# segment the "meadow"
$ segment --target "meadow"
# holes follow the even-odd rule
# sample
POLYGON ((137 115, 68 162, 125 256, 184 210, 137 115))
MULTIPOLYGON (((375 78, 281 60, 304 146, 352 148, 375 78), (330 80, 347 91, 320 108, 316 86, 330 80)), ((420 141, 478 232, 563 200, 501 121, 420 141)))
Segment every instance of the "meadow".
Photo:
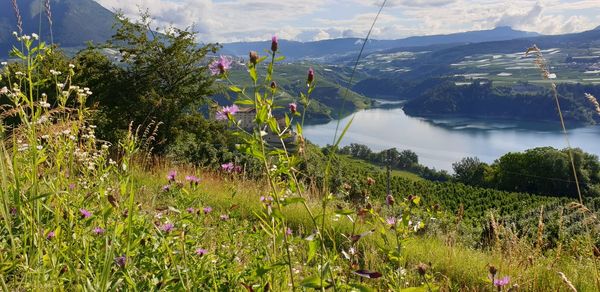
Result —
MULTIPOLYGON (((152 149, 161 127, 155 123, 143 126, 131 124, 125 136, 116 143, 108 142, 97 136, 87 99, 94 95, 93 89, 76 85, 77 65, 69 64, 65 72, 51 71, 56 100, 49 103, 48 95, 40 91, 39 65, 52 50, 34 36, 16 35, 23 48, 12 51, 25 70, 14 72, 4 63, 1 76, 9 84, 0 93, 11 102, 3 107, 0 152, 0 286, 5 291, 94 290, 294 291, 597 291, 600 287, 597 246, 598 218, 585 205, 570 200, 488 190, 451 183, 432 183, 401 172, 393 177, 392 192, 386 194, 384 172, 334 153, 349 126, 343 124, 335 146, 317 151, 301 138, 304 118, 319 76, 310 68, 294 102, 287 105, 282 123, 273 114, 278 87, 273 82, 278 62, 282 62, 276 37, 266 57, 251 52, 248 65, 249 86, 232 83, 227 87, 236 100, 234 105, 221 108, 215 115, 239 137, 238 150, 258 161, 260 174, 248 175, 245 166, 232 159, 218 168, 200 167, 153 154, 152 149), (239 105, 256 108, 253 130, 243 129, 235 118, 239 105), (286 141, 293 128, 299 137, 294 151, 288 150, 286 141), (280 140, 269 144, 264 138, 270 132, 280 140)), ((210 72, 227 82, 231 61, 223 57, 209 64, 210 72)))

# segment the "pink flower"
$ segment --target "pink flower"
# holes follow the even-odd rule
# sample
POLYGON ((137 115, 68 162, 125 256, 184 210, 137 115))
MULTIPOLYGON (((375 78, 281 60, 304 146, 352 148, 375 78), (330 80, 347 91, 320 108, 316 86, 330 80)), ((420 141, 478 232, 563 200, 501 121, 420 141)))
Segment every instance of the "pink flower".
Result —
POLYGON ((208 214, 208 213, 212 212, 213 209, 209 206, 208 206, 204 208, 203 209, 204 214, 208 214))
POLYGON ((175 181, 176 175, 177 175, 177 171, 173 170, 169 171, 169 172, 167 176, 167 179, 170 181, 175 181))
POLYGON ((234 104, 235 105, 223 107, 221 110, 216 113, 216 119, 221 121, 222 120, 226 120, 231 116, 235 115, 239 110, 239 108, 238 106, 234 104))
POLYGON ((278 40, 277 36, 273 36, 272 38, 271 51, 276 52, 278 49, 278 40))
POLYGON ((199 248, 197 249, 196 249, 195 253, 200 256, 203 256, 209 252, 205 249, 199 248))
POLYGON ((290 103, 288 106, 291 113, 294 114, 297 112, 297 104, 295 103, 290 103))
POLYGON ((288 236, 291 236, 293 233, 291 228, 290 230, 289 226, 286 230, 286 233, 284 233, 288 236))
POLYGON ((189 181, 191 185, 197 186, 199 184, 200 180, 201 179, 197 177, 192 175, 190 175, 185 177, 186 181, 189 181))
POLYGON ((103 228, 99 227, 95 227, 92 232, 96 235, 99 235, 104 233, 106 231, 103 228))
POLYGON ((52 239, 56 236, 54 231, 50 231, 46 236, 47 241, 48 240, 51 240, 52 239))
POLYGON ((82 208, 80 209, 79 210, 81 214, 82 218, 86 219, 92 216, 92 213, 89 211, 85 209, 82 208))
POLYGON ((164 232, 168 233, 169 232, 173 230, 174 226, 175 225, 171 223, 167 223, 163 225, 162 225, 160 229, 164 232))
POLYGON ((225 214, 221 214, 223 215, 220 215, 220 219, 223 221, 225 221, 229 220, 229 215, 225 214))
POLYGON ((497 287, 502 287, 508 285, 510 281, 510 277, 508 276, 506 276, 500 279, 495 279, 494 281, 494 285, 497 287))
POLYGON ((391 226, 394 227, 396 225, 397 221, 398 220, 394 217, 389 217, 386 219, 386 223, 391 226))
POLYGON ((194 208, 190 207, 186 209, 187 212, 191 214, 195 213, 196 211, 194 208))
POLYGON ((212 75, 226 74, 224 73, 231 68, 232 61, 228 58, 221 55, 219 60, 214 60, 209 66, 209 71, 210 69, 212 75))

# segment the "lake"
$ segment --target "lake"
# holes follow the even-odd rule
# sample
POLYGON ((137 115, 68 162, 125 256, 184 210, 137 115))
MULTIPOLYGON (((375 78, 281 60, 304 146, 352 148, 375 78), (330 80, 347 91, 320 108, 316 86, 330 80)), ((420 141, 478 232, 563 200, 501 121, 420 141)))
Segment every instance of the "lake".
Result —
MULTIPOLYGON (((557 148, 566 148, 566 143, 557 117, 557 122, 532 122, 501 120, 489 120, 462 118, 420 118, 407 116, 401 108, 386 109, 376 108, 357 112, 353 122, 341 143, 342 146, 357 143, 368 145, 374 152, 395 147, 399 150, 409 149, 417 153, 421 164, 438 169, 452 171, 452 163, 468 156, 476 156, 481 160, 489 163, 508 152, 520 151, 541 146, 551 146, 557 148)), ((573 147, 577 147, 600 156, 600 125, 569 129, 569 138, 573 147)), ((305 126, 303 130, 305 136, 312 142, 322 146, 332 143, 338 121, 332 121, 326 124, 305 126)), ((351 117, 347 117, 341 120, 339 132, 345 127, 351 117)))

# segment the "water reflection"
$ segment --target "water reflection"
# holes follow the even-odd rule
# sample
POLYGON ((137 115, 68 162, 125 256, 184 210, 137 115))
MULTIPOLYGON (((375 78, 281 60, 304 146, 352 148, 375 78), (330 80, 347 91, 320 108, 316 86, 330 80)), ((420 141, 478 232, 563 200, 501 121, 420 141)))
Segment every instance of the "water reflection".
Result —
MULTIPOLYGON (((364 144, 377 151, 393 147, 400 149, 411 149, 417 153, 422 164, 439 169, 451 170, 451 164, 467 156, 478 156, 482 161, 490 162, 507 152, 518 151, 541 146, 552 146, 556 148, 565 148, 566 144, 558 122, 528 122, 503 120, 487 121, 462 118, 416 118, 407 116, 401 108, 386 109, 378 108, 358 112, 350 129, 342 141, 342 145, 353 143, 364 144)), ((595 154, 600 155, 600 148, 597 144, 600 140, 600 126, 572 128, 569 132, 569 137, 573 146, 595 154)), ((331 144, 335 133, 337 120, 326 124, 306 126, 303 133, 314 143, 321 145, 331 144)), ((344 127, 351 117, 346 117, 341 122, 340 130, 344 127)))

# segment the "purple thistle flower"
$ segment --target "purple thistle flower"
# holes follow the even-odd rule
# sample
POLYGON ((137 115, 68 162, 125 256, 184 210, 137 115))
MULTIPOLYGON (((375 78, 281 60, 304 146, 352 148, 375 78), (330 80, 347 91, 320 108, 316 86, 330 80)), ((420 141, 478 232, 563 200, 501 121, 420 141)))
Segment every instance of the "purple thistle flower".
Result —
POLYGON ((103 228, 99 227, 95 227, 92 232, 96 235, 99 235, 104 233, 106 231, 103 228))
POLYGON ((234 164, 231 162, 224 164, 221 165, 222 170, 226 172, 232 172, 234 168, 234 164))
POLYGON ((278 49, 278 37, 276 36, 272 36, 272 40, 271 49, 272 52, 276 52, 278 49))
POLYGON ((220 219, 223 221, 225 221, 229 220, 229 215, 225 214, 221 214, 223 215, 220 215, 220 219))
POLYGON ((56 235, 54 231, 50 231, 46 236, 46 239, 49 240, 53 239, 56 235))
POLYGON ((186 181, 190 182, 190 186, 191 185, 197 186, 200 182, 200 178, 197 177, 192 175, 189 175, 185 177, 186 181))
POLYGON ((80 214, 81 213, 82 218, 86 219, 92 216, 92 213, 89 211, 85 209, 81 208, 82 209, 79 209, 80 214))
POLYGON ((173 230, 174 226, 175 225, 171 223, 167 223, 163 225, 162 225, 160 229, 164 232, 168 233, 173 230))
POLYGON ((231 68, 232 61, 228 58, 221 55, 219 60, 214 60, 209 66, 209 71, 210 69, 212 75, 226 74, 224 73, 231 68))
POLYGON ((204 208, 203 209, 204 214, 208 214, 208 213, 212 212, 213 209, 209 206, 208 206, 204 208))
POLYGON ((170 190, 170 185, 165 185, 162 187, 162 191, 167 192, 170 190))
POLYGON ((209 252, 205 249, 199 248, 197 249, 196 249, 195 253, 200 256, 203 256, 209 252))
POLYGON ((239 107, 235 104, 231 106, 226 106, 216 113, 216 119, 220 121, 229 119, 229 117, 234 115, 239 111, 239 107))
POLYGON ((187 212, 191 214, 195 213, 197 211, 192 207, 190 207, 186 209, 187 212))
POLYGON ((510 277, 508 276, 506 276, 500 279, 495 279, 494 281, 494 285, 497 287, 502 287, 508 285, 510 281, 510 277))
POLYGON ((295 103, 290 103, 288 106, 291 113, 294 114, 297 112, 297 104, 295 103))
POLYGON ((293 234, 292 229, 288 227, 286 230, 286 233, 285 233, 287 236, 291 236, 293 234))
POLYGON ((391 226, 395 226, 397 222, 397 219, 394 217, 389 217, 386 219, 386 223, 391 226))
POLYGON ((125 255, 121 256, 115 258, 115 263, 120 267, 124 267, 126 265, 127 259, 125 255))
POLYGON ((171 170, 171 172, 170 170, 167 176, 167 179, 170 181, 175 181, 175 176, 176 178, 177 172, 175 170, 171 170))

